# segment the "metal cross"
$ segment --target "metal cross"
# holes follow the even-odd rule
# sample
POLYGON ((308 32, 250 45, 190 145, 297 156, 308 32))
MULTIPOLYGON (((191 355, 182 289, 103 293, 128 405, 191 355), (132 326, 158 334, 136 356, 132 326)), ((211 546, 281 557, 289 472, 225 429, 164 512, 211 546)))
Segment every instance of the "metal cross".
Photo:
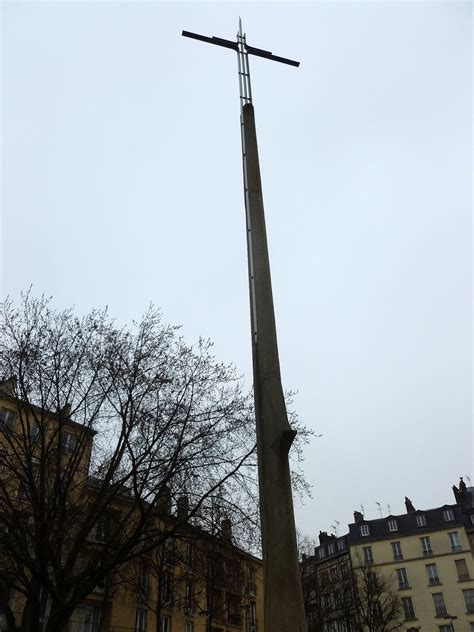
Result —
POLYGON ((239 29, 236 42, 218 37, 209 37, 182 30, 183 36, 231 49, 237 52, 238 56, 238 67, 241 107, 248 103, 252 103, 252 99, 249 63, 248 58, 249 54, 293 66, 298 67, 300 62, 274 55, 272 52, 250 46, 246 42, 246 36, 242 31, 242 23, 239 17, 239 29))
POLYGON ((242 148, 250 299, 251 313, 255 414, 256 424, 263 562, 264 592, 264 632, 307 632, 300 570, 298 562, 288 454, 296 431, 289 425, 281 380, 264 211, 248 56, 253 55, 298 67, 299 62, 274 55, 268 51, 248 46, 240 19, 236 42, 215 37, 208 37, 184 31, 184 36, 231 49, 237 52, 240 91, 242 148))

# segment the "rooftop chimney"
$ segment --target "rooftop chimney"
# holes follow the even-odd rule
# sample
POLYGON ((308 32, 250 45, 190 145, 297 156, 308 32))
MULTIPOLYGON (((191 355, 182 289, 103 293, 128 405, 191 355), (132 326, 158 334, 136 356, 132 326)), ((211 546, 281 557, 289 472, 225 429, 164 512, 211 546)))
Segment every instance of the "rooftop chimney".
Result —
POLYGON ((362 513, 358 511, 354 511, 353 516, 354 514, 354 519, 355 523, 359 523, 363 521, 364 519, 364 517, 362 513))
POLYGON ((170 489, 166 484, 159 490, 158 495, 157 503, 156 505, 159 512, 165 515, 171 515, 171 494, 170 489))
POLYGON ((70 403, 66 403, 63 407, 59 409, 59 413, 60 417, 68 419, 70 417, 72 408, 70 403))
POLYGON ((416 510, 412 502, 409 498, 405 496, 405 504, 407 513, 412 513, 416 511, 416 510))
POLYGON ((319 534, 319 539, 320 545, 328 541, 335 539, 337 537, 333 534, 329 534, 325 531, 320 531, 319 534))
POLYGON ((0 387, 1 387, 3 391, 10 395, 15 396, 16 387, 17 383, 17 379, 14 375, 0 382, 0 387))
POLYGON ((183 521, 187 519, 189 512, 189 499, 187 495, 183 495, 185 496, 180 496, 177 500, 177 516, 178 520, 183 521))
POLYGON ((221 530, 222 538, 226 540, 230 543, 232 542, 232 524, 230 519, 223 519, 221 522, 221 530))

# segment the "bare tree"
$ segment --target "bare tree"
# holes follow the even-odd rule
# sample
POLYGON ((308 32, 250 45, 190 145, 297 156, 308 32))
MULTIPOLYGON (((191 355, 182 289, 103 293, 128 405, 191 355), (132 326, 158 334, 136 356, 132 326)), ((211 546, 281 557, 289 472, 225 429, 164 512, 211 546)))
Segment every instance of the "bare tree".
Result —
MULTIPOLYGON (((360 630, 367 630, 367 632, 390 632, 400 629, 403 623, 401 616, 401 602, 392 578, 383 574, 380 569, 367 564, 363 564, 353 571, 354 575, 353 580, 354 588, 350 595, 352 596, 354 609, 357 614, 357 619, 360 624, 360 630)), ((347 605, 351 605, 349 599, 347 605)))
POLYGON ((48 301, 25 295, 19 309, 9 300, 1 305, 0 363, 5 379, 1 386, 2 406, 0 417, 0 576, 0 613, 4 614, 10 630, 14 629, 10 591, 20 596, 23 613, 21 628, 24 632, 41 630, 43 617, 46 632, 59 631, 82 600, 115 571, 174 538, 180 529, 179 521, 166 522, 162 499, 169 489, 174 499, 185 493, 189 499, 189 518, 197 514, 205 499, 225 481, 229 488, 239 489, 255 485, 254 427, 250 397, 244 393, 232 367, 217 363, 212 356, 210 343, 201 339, 196 347, 187 346, 174 328, 162 324, 160 314, 151 308, 134 327, 117 327, 106 311, 95 311, 83 318, 76 318, 71 311, 55 312, 48 301))
POLYGON ((298 529, 296 529, 296 539, 297 543, 298 559, 301 560, 307 557, 314 555, 314 551, 318 544, 317 540, 315 537, 305 534, 298 529))
POLYGON ((402 627, 401 610, 401 601, 390 577, 386 577, 379 569, 371 565, 361 564, 353 569, 348 555, 320 564, 313 559, 305 561, 302 568, 305 603, 309 632, 322 632, 328 630, 343 629, 354 632, 392 632, 402 627))

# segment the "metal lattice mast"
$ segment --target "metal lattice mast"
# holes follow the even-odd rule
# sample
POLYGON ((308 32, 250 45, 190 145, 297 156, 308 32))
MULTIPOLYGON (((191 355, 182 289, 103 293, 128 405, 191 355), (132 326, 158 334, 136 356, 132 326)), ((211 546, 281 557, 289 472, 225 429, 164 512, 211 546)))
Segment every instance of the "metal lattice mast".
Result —
POLYGON ((299 62, 275 56, 271 52, 249 46, 240 21, 236 42, 215 37, 211 38, 184 31, 182 35, 237 51, 241 114, 242 154, 243 164, 251 323, 255 410, 256 422, 264 580, 264 600, 265 632, 307 632, 305 616, 302 587, 296 545, 295 527, 288 454, 296 433, 289 425, 281 381, 265 221, 248 58, 250 54, 298 67, 299 62))

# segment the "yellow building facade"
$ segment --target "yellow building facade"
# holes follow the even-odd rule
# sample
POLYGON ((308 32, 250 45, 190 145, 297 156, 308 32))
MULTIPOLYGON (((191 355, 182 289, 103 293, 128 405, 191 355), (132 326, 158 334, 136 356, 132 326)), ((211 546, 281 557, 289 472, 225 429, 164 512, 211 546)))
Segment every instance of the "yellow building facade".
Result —
MULTIPOLYGON (((233 542, 230 520, 223 520, 215 529, 213 535, 186 522, 187 499, 180 497, 175 508, 171 506, 171 498, 167 499, 166 524, 157 525, 161 531, 168 531, 178 520, 184 524, 176 534, 162 545, 125 564, 119 565, 73 612, 63 632, 196 632, 256 632, 263 630, 263 577, 261 560, 238 548, 233 542)), ((61 435, 57 441, 60 467, 65 469, 71 458, 79 459, 73 472, 77 482, 72 488, 87 501, 94 495, 94 484, 88 481, 87 470, 95 433, 69 419, 69 409, 53 413, 38 410, 39 428, 33 413, 19 413, 20 403, 15 400, 7 383, 0 386, 0 495, 16 503, 27 518, 31 487, 35 487, 36 467, 40 462, 36 441, 39 433, 49 433, 53 436, 61 423, 61 435), (22 475, 21 463, 14 467, 23 453, 32 461, 25 471, 30 473, 32 481, 22 475)), ((108 546, 108 528, 99 520, 84 550, 85 558, 95 550, 108 546)), ((17 591, 10 595, 10 605, 18 625, 22 619, 25 600, 17 591)), ((42 611, 40 632, 47 625, 50 608, 48 596, 40 597, 42 611)), ((125 493, 115 502, 114 511, 118 514, 133 503, 133 498, 125 493)), ((7 563, 0 546, 0 573, 6 574, 7 563)), ((6 630, 6 619, 0 613, 0 631, 6 630)), ((44 463, 42 467, 47 473, 48 463, 44 463)), ((0 523, 2 518, 0 502, 0 523)))
POLYGON ((367 565, 379 570, 391 583, 394 591, 398 592, 402 606, 401 617, 403 621, 402 629, 411 632, 422 630, 436 632, 474 632, 474 564, 471 537, 474 526, 473 488, 464 488, 463 498, 459 497, 457 503, 423 511, 415 509, 410 500, 406 499, 407 513, 375 520, 365 520, 360 512, 355 512, 355 522, 349 526, 350 555, 354 568, 367 565))
POLYGON ((354 522, 348 525, 349 532, 341 536, 319 532, 320 545, 314 549, 314 555, 305 556, 301 565, 309 632, 349 632, 353 630, 369 632, 398 629, 402 632, 474 632, 474 487, 467 488, 461 478, 459 487, 453 486, 456 503, 425 510, 416 510, 409 498, 405 499, 406 513, 373 520, 365 520, 361 512, 354 512, 354 522))

